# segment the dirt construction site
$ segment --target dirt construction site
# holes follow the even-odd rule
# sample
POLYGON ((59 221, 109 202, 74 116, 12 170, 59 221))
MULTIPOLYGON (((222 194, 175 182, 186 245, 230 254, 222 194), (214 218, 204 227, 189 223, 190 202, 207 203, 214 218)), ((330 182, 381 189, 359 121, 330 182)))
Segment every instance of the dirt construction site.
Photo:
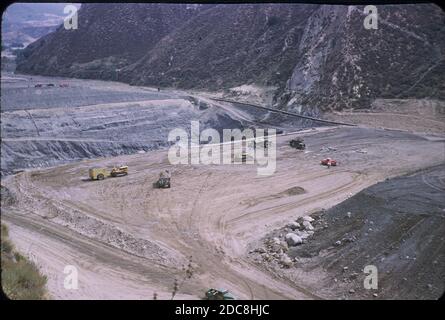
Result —
MULTIPOLYGON (((20 251, 36 263, 48 280, 48 291, 53 299, 153 299, 170 299, 176 281, 179 285, 175 299, 202 299, 207 288, 226 288, 239 299, 379 299, 404 298, 437 299, 445 291, 445 196, 445 139, 443 114, 426 120, 424 130, 417 114, 416 132, 409 131, 400 120, 390 129, 360 123, 359 114, 354 119, 355 126, 339 126, 307 127, 277 135, 275 174, 259 177, 256 164, 171 165, 165 147, 137 152, 142 142, 129 153, 108 154, 69 161, 63 156, 60 163, 49 161, 45 165, 2 176, 2 223, 8 224, 11 240, 20 251), (128 165, 128 175, 96 181, 89 180, 88 173, 91 167, 112 167, 120 164, 128 165), (363 268, 367 265, 378 266, 380 281, 378 290, 363 289, 363 268), (78 290, 68 290, 64 288, 65 266, 76 266, 78 273, 78 290), (162 170, 170 170, 172 183, 170 189, 154 189, 153 185, 162 170), (306 150, 290 148, 289 141, 296 137, 304 139, 306 150), (303 243, 293 244, 286 241, 291 232, 299 233, 303 243), (336 159, 338 166, 320 166, 320 160, 329 157, 336 159), (190 279, 186 275, 187 269, 192 273, 190 279)), ((209 112, 215 107, 221 115, 212 124, 226 115, 247 127, 254 122, 252 114, 221 104, 194 113, 209 112)), ((2 139, 14 126, 27 130, 17 124, 23 112, 13 108, 2 112, 2 118, 10 121, 8 127, 2 119, 2 139)), ((18 135, 5 140, 11 156, 7 163, 12 163, 19 149, 13 149, 18 135)), ((27 110, 37 118, 45 111, 45 117, 51 117, 49 105, 27 110)), ((76 141, 89 142, 83 131, 68 134, 76 141)), ((61 133, 54 121, 46 130, 48 136, 61 133)), ((88 102, 88 115, 92 114, 99 102, 88 102)), ((27 135, 28 143, 37 143, 44 138, 27 135)), ((160 97, 138 97, 134 100, 152 99, 154 105, 160 97)), ((180 103, 179 114, 193 104, 180 103)), ((117 106, 99 105, 110 112, 117 106)), ((56 119, 68 115, 58 109, 56 119)), ((103 130, 115 130, 110 125, 101 124, 103 130)), ((181 93, 174 92, 174 99, 184 99, 181 93)), ((282 125, 292 129, 292 122, 282 125)), ((372 113, 366 113, 366 119, 372 118, 372 113)), ((23 155, 26 146, 20 146, 23 155)))

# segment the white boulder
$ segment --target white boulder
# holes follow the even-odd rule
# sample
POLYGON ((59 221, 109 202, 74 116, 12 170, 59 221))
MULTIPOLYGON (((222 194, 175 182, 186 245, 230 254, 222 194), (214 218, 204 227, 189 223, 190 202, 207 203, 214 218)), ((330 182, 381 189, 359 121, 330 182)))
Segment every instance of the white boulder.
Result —
POLYGON ((285 235, 286 242, 287 242, 289 246, 294 246, 298 245, 302 243, 302 241, 301 237, 300 237, 294 233, 289 233, 285 235))
POLYGON ((294 230, 300 228, 300 224, 297 222, 293 221, 291 222, 286 226, 292 230, 294 230))
POLYGON ((312 231, 298 231, 296 234, 303 240, 311 236, 312 235, 312 231))
POLYGON ((284 254, 281 257, 280 262, 286 267, 291 267, 293 265, 293 261, 292 260, 288 255, 284 254))
POLYGON ((311 231, 315 229, 314 228, 310 222, 308 221, 304 221, 303 224, 303 228, 304 226, 305 230, 311 231))
POLYGON ((305 216, 301 219, 303 219, 303 221, 312 222, 315 220, 311 217, 309 216, 305 216))

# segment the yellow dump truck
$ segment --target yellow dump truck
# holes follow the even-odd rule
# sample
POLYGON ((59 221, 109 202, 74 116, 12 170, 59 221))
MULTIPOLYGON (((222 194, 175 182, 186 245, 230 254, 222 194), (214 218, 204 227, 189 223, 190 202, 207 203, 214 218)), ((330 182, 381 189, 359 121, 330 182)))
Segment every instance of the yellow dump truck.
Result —
POLYGON ((114 177, 120 176, 129 174, 128 173, 128 166, 118 166, 120 167, 115 167, 110 171, 106 168, 93 168, 89 169, 89 175, 90 179, 95 180, 102 180, 109 176, 114 177))

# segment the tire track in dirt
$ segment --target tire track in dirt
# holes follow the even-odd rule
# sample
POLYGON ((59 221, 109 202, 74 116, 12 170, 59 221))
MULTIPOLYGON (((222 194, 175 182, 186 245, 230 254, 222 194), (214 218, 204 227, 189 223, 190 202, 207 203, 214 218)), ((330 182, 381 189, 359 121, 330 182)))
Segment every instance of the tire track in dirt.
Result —
POLYGON ((304 199, 291 202, 274 206, 264 209, 249 212, 242 214, 235 218, 229 219, 228 224, 232 225, 240 222, 249 218, 254 215, 259 215, 261 216, 268 215, 298 207, 321 199, 326 199, 334 195, 344 193, 348 190, 350 190, 359 185, 363 179, 359 174, 354 174, 352 181, 342 185, 340 187, 329 190, 304 199))
POLYGON ((162 279, 164 278, 168 268, 159 264, 153 265, 149 263, 143 258, 123 251, 105 243, 82 235, 70 229, 63 227, 56 223, 52 223, 47 220, 38 219, 31 214, 24 215, 14 210, 5 210, 2 214, 2 218, 6 221, 56 239, 67 245, 75 248, 84 253, 88 253, 95 258, 112 265, 141 274, 154 273, 162 279), (148 267, 152 265, 154 267, 148 267))
MULTIPOLYGON (((258 272, 262 272, 258 268, 242 257, 229 255, 223 250, 228 247, 226 244, 226 238, 229 234, 226 232, 225 223, 226 215, 222 214, 213 222, 212 217, 207 218, 209 222, 204 229, 201 227, 206 218, 198 214, 197 217, 201 221, 199 230, 202 239, 211 234, 212 238, 216 238, 217 242, 210 241, 204 248, 208 250, 212 250, 212 242, 215 247, 216 253, 221 253, 221 256, 215 253, 215 262, 207 254, 203 257, 206 262, 212 261, 208 266, 208 269, 213 270, 213 276, 217 274, 222 278, 228 280, 233 278, 233 282, 232 288, 236 288, 236 283, 240 281, 250 294, 250 299, 267 299, 272 296, 276 298, 279 297, 287 299, 291 298, 285 294, 276 291, 277 288, 270 287, 266 288, 264 284, 251 280, 248 274, 253 268, 258 272), (234 271, 232 267, 234 262, 242 269, 234 271), (218 271, 214 270, 215 263, 219 265, 218 271)), ((293 289, 313 299, 319 299, 321 298, 304 288, 293 284, 287 287, 293 289)), ((204 201, 197 210, 198 198, 196 198, 193 207, 194 212, 208 213, 208 201, 204 201)), ((209 186, 209 175, 207 175, 202 186, 209 186)), ((270 276, 264 275, 263 281, 270 276)), ((279 280, 279 279, 272 275, 272 279, 279 280)), ((198 192, 199 196, 203 196, 202 192, 198 192)))
MULTIPOLYGON (((80 244, 75 240, 73 246, 76 250, 91 256, 90 263, 96 258, 96 244, 103 241, 86 238, 69 228, 54 226, 55 222, 43 220, 38 216, 53 205, 64 211, 77 210, 122 226, 125 230, 141 237, 145 227, 150 232, 147 236, 185 257, 192 255, 198 266, 195 280, 186 283, 181 293, 200 297, 207 286, 223 284, 243 298, 270 299, 320 298, 311 288, 288 282, 249 261, 244 255, 249 242, 263 232, 265 223, 284 221, 297 209, 314 210, 321 204, 328 206, 391 174, 399 173, 418 164, 422 157, 410 151, 419 149, 417 143, 433 145, 430 141, 417 139, 407 140, 404 132, 400 143, 409 146, 408 152, 404 153, 402 148, 395 148, 407 160, 402 163, 387 158, 386 154, 373 153, 377 160, 370 165, 361 165, 362 157, 352 157, 351 148, 357 140, 337 151, 340 155, 351 154, 350 166, 322 170, 317 161, 301 153, 303 165, 295 163, 295 158, 282 158, 287 149, 283 144, 278 154, 279 169, 274 176, 259 181, 251 169, 237 166, 217 167, 178 167, 174 173, 173 188, 164 190, 152 190, 151 183, 157 171, 171 167, 166 160, 165 154, 156 153, 90 161, 14 176, 9 183, 16 186, 23 200, 17 208, 23 210, 36 208, 36 212, 29 213, 28 220, 22 217, 9 221, 25 226, 39 221, 40 225, 29 227, 37 232, 47 224, 63 237, 59 239, 69 246, 71 234, 85 240, 80 244), (83 184, 78 176, 86 174, 88 166, 100 163, 107 165, 123 159, 136 173, 119 180, 106 180, 98 184, 83 184), (244 199, 258 200, 255 194, 274 195, 290 188, 300 185, 308 190, 308 194, 269 199, 259 207, 255 203, 248 212, 241 204, 244 199), (90 200, 100 198, 111 204, 102 210, 101 204, 89 204, 90 200), (123 197, 120 189, 125 189, 129 197, 123 197), (323 183, 327 183, 326 187, 319 188, 323 183), (353 165, 358 158, 361 163, 353 165), (218 246, 224 251, 218 253, 218 246), (380 170, 384 164, 385 171, 380 170)), ((134 265, 132 269, 136 275, 155 270, 149 277, 155 284, 150 289, 165 290, 173 283, 172 279, 182 274, 179 266, 161 268, 158 264, 112 247, 113 252, 128 258, 134 265), (160 268, 165 274, 157 280, 160 268), (137 267, 144 264, 147 269, 137 267)), ((374 141, 378 141, 378 150, 386 150, 391 146, 384 143, 389 137, 377 135, 374 140, 366 132, 357 138, 372 151, 374 141)), ((314 145, 333 145, 333 141, 344 138, 345 132, 332 135, 323 134, 318 141, 314 135, 314 145)), ((98 257, 108 263, 110 270, 114 267, 112 258, 98 257)), ((44 236, 58 240, 59 236, 43 230, 44 236)), ((117 261, 116 270, 125 269, 126 262, 117 261)), ((437 161, 437 152, 428 157, 429 162, 437 161)), ((104 242, 105 250, 110 246, 104 242)))

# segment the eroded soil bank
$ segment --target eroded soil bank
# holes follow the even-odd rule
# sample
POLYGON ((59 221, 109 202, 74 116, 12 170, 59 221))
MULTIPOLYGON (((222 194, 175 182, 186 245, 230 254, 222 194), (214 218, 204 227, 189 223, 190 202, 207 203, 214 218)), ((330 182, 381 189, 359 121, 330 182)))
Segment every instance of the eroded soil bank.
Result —
POLYGON ((325 292, 329 298, 352 299, 437 299, 444 293, 445 275, 445 250, 444 246, 445 230, 445 165, 440 165, 375 184, 332 208, 312 214, 313 234, 304 239, 303 243, 295 246, 290 246, 285 238, 287 234, 292 233, 305 236, 307 231, 304 226, 290 224, 269 234, 263 241, 263 245, 256 248, 250 254, 258 263, 273 272, 294 282, 310 285, 313 291, 325 292), (378 271, 378 290, 366 290, 363 285, 366 275, 363 270, 368 265, 375 265, 378 271), (283 259, 283 255, 287 255, 291 260, 283 259))

